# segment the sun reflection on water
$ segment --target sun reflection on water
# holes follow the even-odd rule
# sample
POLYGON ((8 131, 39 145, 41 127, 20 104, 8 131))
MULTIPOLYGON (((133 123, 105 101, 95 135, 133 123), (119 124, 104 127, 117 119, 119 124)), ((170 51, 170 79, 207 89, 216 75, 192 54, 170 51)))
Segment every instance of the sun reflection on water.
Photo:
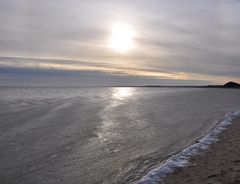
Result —
POLYGON ((119 119, 118 119, 122 112, 123 111, 119 111, 119 107, 124 104, 128 102, 126 101, 131 99, 129 98, 134 96, 136 90, 134 88, 126 87, 117 87, 111 89, 111 95, 109 101, 109 105, 107 105, 105 109, 102 110, 101 115, 102 120, 102 124, 97 134, 98 136, 98 140, 102 143, 107 143, 117 139, 121 138, 121 136, 118 131, 115 130, 119 127, 119 119))
POLYGON ((133 95, 134 94, 134 90, 133 88, 125 87, 117 87, 119 88, 115 88, 113 89, 112 98, 116 100, 122 100, 127 98, 133 95))

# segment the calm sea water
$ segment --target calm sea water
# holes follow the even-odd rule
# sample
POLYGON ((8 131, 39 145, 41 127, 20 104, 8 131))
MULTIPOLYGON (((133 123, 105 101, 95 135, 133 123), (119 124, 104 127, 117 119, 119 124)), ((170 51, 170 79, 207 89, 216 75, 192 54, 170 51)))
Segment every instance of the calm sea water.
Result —
POLYGON ((151 167, 161 162, 168 157, 171 153, 179 151, 213 127, 216 122, 223 118, 226 113, 240 109, 240 91, 232 89, 215 89, 153 88, 0 88, 0 183, 35 184, 61 184, 134 183, 151 167))

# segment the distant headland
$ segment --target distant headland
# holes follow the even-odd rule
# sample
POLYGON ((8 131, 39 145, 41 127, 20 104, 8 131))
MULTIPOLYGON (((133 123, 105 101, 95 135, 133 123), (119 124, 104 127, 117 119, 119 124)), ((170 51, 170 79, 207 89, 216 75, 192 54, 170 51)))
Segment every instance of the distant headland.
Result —
POLYGON ((152 85, 148 85, 144 87, 165 87, 176 88, 174 87, 181 88, 229 88, 240 89, 240 84, 235 82, 230 81, 223 85, 215 85, 199 86, 168 86, 152 85))
POLYGON ((221 85, 210 85, 206 87, 212 87, 215 88, 213 87, 220 88, 240 88, 240 84, 239 84, 235 82, 230 81, 230 82, 225 83, 227 84, 221 85))
POLYGON ((224 87, 229 88, 240 88, 240 84, 239 84, 235 82, 229 82, 225 84, 224 87))

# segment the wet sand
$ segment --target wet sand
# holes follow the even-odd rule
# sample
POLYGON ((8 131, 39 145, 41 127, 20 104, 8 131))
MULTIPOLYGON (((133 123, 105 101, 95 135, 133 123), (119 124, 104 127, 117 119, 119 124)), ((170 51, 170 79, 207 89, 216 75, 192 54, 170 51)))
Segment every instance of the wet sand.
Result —
POLYGON ((238 118, 220 135, 218 142, 210 146, 208 150, 207 150, 202 154, 195 157, 191 159, 190 164, 188 167, 178 169, 173 173, 168 175, 166 179, 161 183, 168 184, 240 184, 240 118, 238 118))

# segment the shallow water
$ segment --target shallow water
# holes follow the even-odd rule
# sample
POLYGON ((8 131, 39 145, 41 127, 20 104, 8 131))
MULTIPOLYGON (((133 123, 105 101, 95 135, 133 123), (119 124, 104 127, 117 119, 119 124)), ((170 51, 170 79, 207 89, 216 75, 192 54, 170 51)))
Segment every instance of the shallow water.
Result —
POLYGON ((137 181, 150 167, 159 163, 170 154, 180 150, 207 131, 228 112, 240 110, 240 90, 228 89, 210 89, 158 88, 0 88, 0 183, 39 183, 43 184, 48 183, 90 183, 131 183, 137 181))

